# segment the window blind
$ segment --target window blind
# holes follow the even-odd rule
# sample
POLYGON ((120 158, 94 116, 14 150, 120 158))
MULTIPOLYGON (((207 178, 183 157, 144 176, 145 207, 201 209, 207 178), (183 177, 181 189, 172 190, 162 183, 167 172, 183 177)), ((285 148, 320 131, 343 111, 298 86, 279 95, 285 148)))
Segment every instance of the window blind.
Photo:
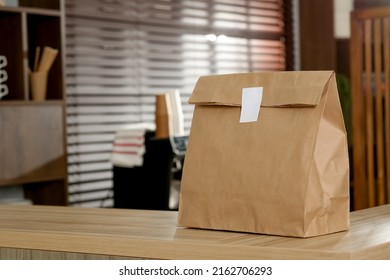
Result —
POLYGON ((108 199, 112 185, 112 168, 109 158, 115 131, 125 124, 140 122, 154 122, 155 95, 177 88, 181 95, 185 121, 185 131, 189 133, 193 109, 187 102, 198 78, 203 75, 271 70, 284 70, 286 66, 286 50, 284 36, 283 4, 282 0, 146 0, 66 0, 66 75, 68 142, 69 200, 72 205, 87 207, 109 207, 113 205, 112 198, 108 199))

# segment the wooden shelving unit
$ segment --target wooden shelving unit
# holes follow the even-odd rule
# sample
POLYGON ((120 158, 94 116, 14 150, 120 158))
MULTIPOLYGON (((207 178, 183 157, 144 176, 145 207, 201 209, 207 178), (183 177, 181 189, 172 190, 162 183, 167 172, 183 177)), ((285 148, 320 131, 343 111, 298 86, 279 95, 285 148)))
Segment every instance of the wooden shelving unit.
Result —
POLYGON ((64 74, 63 33, 64 9, 62 0, 19 0, 19 7, 0 7, 0 40, 0 55, 7 56, 8 64, 5 68, 8 74, 7 85, 10 93, 0 100, 0 187, 23 184, 26 198, 31 199, 34 204, 57 205, 68 205, 67 182, 66 136, 64 74), (29 69, 33 68, 36 47, 43 47, 48 46, 60 50, 49 72, 46 101, 33 101, 29 85, 29 69))

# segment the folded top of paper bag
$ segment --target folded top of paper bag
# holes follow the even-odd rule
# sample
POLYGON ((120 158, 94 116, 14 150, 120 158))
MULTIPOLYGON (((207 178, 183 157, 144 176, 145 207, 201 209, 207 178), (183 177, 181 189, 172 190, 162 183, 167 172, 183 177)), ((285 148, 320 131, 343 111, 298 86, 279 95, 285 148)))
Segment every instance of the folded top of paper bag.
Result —
POLYGON ((192 95, 188 102, 192 104, 211 104, 233 106, 241 106, 242 94, 242 88, 248 88, 262 86, 266 92, 271 87, 273 95, 264 95, 261 107, 298 106, 316 106, 319 102, 328 80, 332 77, 333 71, 289 71, 282 74, 279 72, 271 72, 257 73, 233 74, 209 76, 201 77, 198 81, 192 95))

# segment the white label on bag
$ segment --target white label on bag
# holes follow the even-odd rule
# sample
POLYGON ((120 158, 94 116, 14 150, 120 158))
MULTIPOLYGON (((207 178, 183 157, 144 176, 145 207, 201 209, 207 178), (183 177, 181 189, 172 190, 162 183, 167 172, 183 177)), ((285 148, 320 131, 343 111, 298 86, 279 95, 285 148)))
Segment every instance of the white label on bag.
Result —
POLYGON ((252 88, 243 88, 242 93, 242 103, 241 108, 240 123, 252 122, 256 122, 258 119, 263 93, 263 87, 254 87, 252 88))

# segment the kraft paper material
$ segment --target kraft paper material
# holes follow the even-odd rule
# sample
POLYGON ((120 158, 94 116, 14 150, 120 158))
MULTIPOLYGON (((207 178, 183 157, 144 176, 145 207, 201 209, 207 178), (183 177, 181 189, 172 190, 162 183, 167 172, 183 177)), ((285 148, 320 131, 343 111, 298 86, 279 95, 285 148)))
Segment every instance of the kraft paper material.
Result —
POLYGON ((299 237, 308 237, 322 235, 349 229, 349 165, 346 133, 337 90, 334 71, 304 71, 302 72, 272 72, 208 76, 200 78, 189 101, 195 108, 186 155, 181 186, 178 224, 182 226, 198 228, 235 231, 299 237), (240 123, 242 92, 243 88, 263 87, 263 95, 258 120, 254 122, 240 123))

